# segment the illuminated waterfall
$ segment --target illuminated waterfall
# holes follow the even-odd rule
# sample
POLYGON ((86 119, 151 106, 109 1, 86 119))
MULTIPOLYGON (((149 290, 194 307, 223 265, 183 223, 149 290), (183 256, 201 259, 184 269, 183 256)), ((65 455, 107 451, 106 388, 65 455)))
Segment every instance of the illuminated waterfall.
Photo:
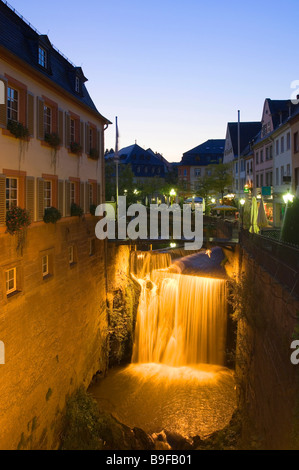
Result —
MULTIPOLYGON (((221 275, 221 270, 206 269, 204 273, 202 267, 206 260, 204 252, 197 258, 184 257, 173 264, 169 253, 135 251, 131 257, 131 273, 141 287, 135 331, 135 338, 131 365, 111 370, 106 378, 94 385, 92 392, 102 409, 113 414, 116 419, 132 428, 138 427, 150 434, 159 433, 163 430, 192 439, 197 434, 203 439, 228 425, 236 406, 236 392, 233 372, 224 366, 226 334, 226 283, 224 279, 208 278, 209 275, 221 275), (206 276, 189 275, 200 272, 206 276)), ((217 253, 213 252, 211 257, 219 263, 217 253)), ((208 265, 212 265, 208 258, 208 265)))
POLYGON ((137 363, 158 363, 178 367, 204 363, 208 364, 223 365, 225 358, 226 328, 227 315, 226 302, 226 280, 217 279, 167 272, 166 265, 171 263, 163 256, 155 255, 155 260, 150 259, 151 255, 147 252, 145 270, 140 269, 135 272, 141 286, 141 290, 136 323, 132 362, 137 363), (149 266, 151 262, 155 269, 150 272, 149 266), (163 271, 158 269, 164 267, 163 271))

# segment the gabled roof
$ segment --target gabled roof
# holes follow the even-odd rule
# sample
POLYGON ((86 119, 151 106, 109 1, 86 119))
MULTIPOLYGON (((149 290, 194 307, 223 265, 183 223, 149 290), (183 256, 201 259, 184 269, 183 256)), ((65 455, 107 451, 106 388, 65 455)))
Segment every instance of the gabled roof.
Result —
MULTIPOLYGON (((261 129, 261 122, 240 122, 240 153, 242 154, 249 143, 259 133, 261 129)), ((238 154, 238 122, 229 122, 228 125, 234 155, 237 156, 238 154)))
POLYGON ((0 48, 3 48, 49 79, 71 95, 77 100, 88 107, 107 123, 111 123, 99 113, 84 84, 87 79, 85 78, 81 68, 74 65, 59 51, 52 45, 47 35, 42 35, 7 5, 0 0, 0 48), (41 67, 38 63, 38 49, 39 45, 45 47, 49 53, 49 67, 45 68, 41 67), (74 85, 76 75, 81 79, 81 93, 76 93, 74 85))
POLYGON ((268 139, 280 128, 284 125, 291 121, 293 118, 299 114, 299 103, 295 104, 290 100, 272 100, 268 98, 264 101, 268 101, 269 105, 270 112, 272 116, 273 124, 274 127, 272 132, 266 134, 266 135, 262 136, 262 130, 258 133, 254 140, 254 144, 258 144, 263 141, 268 139))
POLYGON ((218 163, 223 157, 225 141, 224 139, 210 139, 196 147, 184 153, 180 165, 190 165, 192 166, 197 165, 201 166, 204 165, 208 165, 214 163, 218 163))
POLYGON ((292 112, 293 106, 291 100, 273 100, 267 97, 266 101, 268 102, 271 115, 273 124, 273 128, 275 129, 283 122, 287 120, 290 116, 292 112))
MULTIPOLYGON (((159 166, 164 168, 164 164, 157 155, 152 152, 145 150, 138 145, 134 143, 133 145, 123 148, 119 150, 118 155, 121 163, 128 164, 148 165, 152 165, 159 166)), ((113 159, 116 155, 113 153, 109 153, 104 157, 108 160, 113 159)))

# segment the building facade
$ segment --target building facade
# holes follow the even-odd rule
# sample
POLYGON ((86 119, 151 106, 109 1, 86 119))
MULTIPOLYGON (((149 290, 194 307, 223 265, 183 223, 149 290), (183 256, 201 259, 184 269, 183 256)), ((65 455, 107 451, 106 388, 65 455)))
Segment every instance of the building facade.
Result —
POLYGON ((1 426, 0 449, 33 448, 55 448, 56 425, 65 405, 66 396, 83 383, 87 387, 96 372, 106 368, 104 352, 106 324, 106 303, 104 242, 95 238, 96 218, 90 212, 90 208, 104 200, 104 132, 110 121, 99 113, 85 86, 86 79, 81 68, 73 65, 51 44, 47 36, 40 34, 21 17, 0 1, 0 89, 2 101, 0 107, 0 338, 5 347, 5 363, 1 364, 0 401, 1 426), (7 233, 6 218, 15 208, 26 209, 30 215, 30 226, 13 235, 7 233), (56 208, 62 217, 57 223, 44 223, 45 209, 56 208))
POLYGON ((197 184, 199 179, 209 174, 209 170, 208 166, 210 165, 222 163, 223 159, 224 143, 225 143, 224 139, 211 139, 184 153, 181 161, 178 167, 178 178, 187 195, 192 196, 198 189, 197 184))
POLYGON ((261 131, 253 146, 254 154, 254 182, 255 186, 254 193, 258 198, 262 197, 265 205, 265 209, 268 221, 276 227, 280 227, 283 220, 285 205, 283 198, 283 194, 290 191, 292 184, 292 141, 290 121, 297 107, 292 104, 291 100, 272 100, 267 98, 264 103, 261 124, 261 131))
POLYGON ((250 144, 260 130, 261 126, 261 122, 240 122, 240 126, 238 131, 238 122, 231 122, 227 124, 223 163, 228 163, 233 162, 233 193, 237 194, 244 195, 244 189, 247 184, 251 189, 252 175, 252 157, 250 144), (240 164, 239 161, 239 152, 240 154, 240 164), (239 178, 240 180, 240 189, 239 186, 239 178), (240 141, 239 138, 239 133, 240 131, 240 141), (240 172, 239 169, 239 163, 240 165, 240 172))

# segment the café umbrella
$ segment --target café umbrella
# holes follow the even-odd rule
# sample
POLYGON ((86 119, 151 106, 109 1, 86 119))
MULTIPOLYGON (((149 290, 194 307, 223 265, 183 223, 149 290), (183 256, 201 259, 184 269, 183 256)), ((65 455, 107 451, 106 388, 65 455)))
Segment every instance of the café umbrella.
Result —
POLYGON ((257 224, 257 219, 258 213, 257 202, 256 197, 253 197, 252 200, 251 210, 250 219, 250 225, 249 232, 252 233, 259 233, 259 228, 257 224))
POLYGON ((260 228, 267 227, 268 225, 263 199, 261 199, 258 211, 257 222, 258 227, 260 228))

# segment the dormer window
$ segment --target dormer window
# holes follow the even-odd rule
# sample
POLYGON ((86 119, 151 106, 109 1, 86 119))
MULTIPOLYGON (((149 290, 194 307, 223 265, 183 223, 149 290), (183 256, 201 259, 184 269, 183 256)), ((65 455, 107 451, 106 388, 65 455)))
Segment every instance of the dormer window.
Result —
POLYGON ((47 52, 43 47, 39 46, 38 53, 38 61, 39 65, 43 67, 43 68, 47 68, 47 52))
POLYGON ((79 77, 76 77, 75 80, 75 91, 78 93, 80 93, 80 81, 79 77))

